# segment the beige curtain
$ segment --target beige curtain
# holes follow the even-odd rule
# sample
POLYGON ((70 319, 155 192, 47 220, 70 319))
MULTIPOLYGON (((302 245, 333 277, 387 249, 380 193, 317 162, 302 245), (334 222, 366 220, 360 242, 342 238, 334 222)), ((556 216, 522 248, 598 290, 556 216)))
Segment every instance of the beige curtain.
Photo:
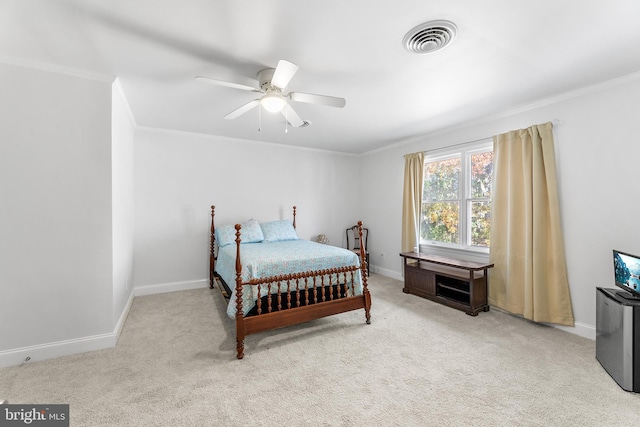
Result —
POLYGON ((424 161, 424 152, 419 152, 405 155, 404 186, 403 197, 402 226, 402 252, 409 252, 420 243, 417 240, 421 207, 421 201, 423 181, 424 161))
POLYGON ((567 277, 562 231, 560 225, 553 133, 551 122, 494 136, 494 172, 492 206, 491 240, 490 259, 496 266, 491 270, 489 300, 492 305, 534 321, 573 326, 574 321, 567 277))

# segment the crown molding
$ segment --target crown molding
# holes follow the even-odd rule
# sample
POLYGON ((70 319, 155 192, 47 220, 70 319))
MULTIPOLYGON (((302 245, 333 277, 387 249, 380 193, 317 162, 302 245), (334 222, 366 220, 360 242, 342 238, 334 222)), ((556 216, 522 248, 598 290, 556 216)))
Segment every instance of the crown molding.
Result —
MULTIPOLYGON (((508 118, 523 113, 580 97, 596 93, 601 91, 640 80, 640 71, 629 74, 598 83, 562 93, 551 97, 544 98, 534 102, 507 109, 501 112, 485 116, 433 131, 422 134, 410 136, 394 142, 389 145, 365 152, 360 154, 362 156, 379 153, 413 143, 425 138, 431 138, 491 122, 498 120, 508 118)), ((554 125, 562 124, 562 120, 554 119, 554 125)))
POLYGON ((217 134, 212 134, 192 131, 146 126, 137 126, 135 129, 152 133, 162 133, 180 135, 190 135, 196 137, 211 139, 234 141, 241 143, 264 145, 292 150, 338 155, 349 157, 359 157, 361 154, 343 152, 339 151, 297 146, 293 145, 264 141, 249 139, 238 138, 217 134))
POLYGON ((0 63, 42 71, 55 73, 75 77, 102 82, 111 83, 116 79, 116 76, 79 70, 64 67, 48 63, 0 55, 0 63))

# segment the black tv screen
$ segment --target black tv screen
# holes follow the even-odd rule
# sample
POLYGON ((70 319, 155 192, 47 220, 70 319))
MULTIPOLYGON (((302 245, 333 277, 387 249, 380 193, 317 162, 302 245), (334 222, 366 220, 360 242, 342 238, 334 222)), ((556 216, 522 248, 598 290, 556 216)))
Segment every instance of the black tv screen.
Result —
POLYGON ((613 250, 615 285, 630 293, 635 297, 640 297, 640 257, 615 250, 613 250))

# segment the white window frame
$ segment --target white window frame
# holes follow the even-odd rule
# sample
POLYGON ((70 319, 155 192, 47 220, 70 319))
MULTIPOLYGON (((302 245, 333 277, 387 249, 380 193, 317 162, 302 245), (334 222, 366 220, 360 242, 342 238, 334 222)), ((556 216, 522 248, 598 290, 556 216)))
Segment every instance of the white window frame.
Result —
MULTIPOLYGON (((492 138, 453 146, 446 148, 425 152, 424 162, 426 163, 460 156, 462 164, 460 173, 459 204, 459 218, 460 222, 458 226, 459 238, 460 244, 456 244, 434 241, 429 241, 420 239, 420 246, 421 250, 431 250, 436 249, 445 252, 452 252, 475 253, 479 255, 489 254, 489 248, 470 245, 471 226, 470 215, 472 201, 481 201, 490 199, 471 199, 471 184, 470 180, 471 172, 471 156, 475 154, 493 150, 492 138)), ((421 209, 424 202, 425 201, 421 200, 421 209)))

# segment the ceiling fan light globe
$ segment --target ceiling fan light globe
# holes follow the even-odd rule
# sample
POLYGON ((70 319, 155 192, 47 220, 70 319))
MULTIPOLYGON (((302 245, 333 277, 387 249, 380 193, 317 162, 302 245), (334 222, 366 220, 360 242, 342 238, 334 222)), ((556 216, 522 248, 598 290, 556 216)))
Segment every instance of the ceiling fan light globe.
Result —
POLYGON ((270 93, 265 95, 261 98, 260 103, 267 111, 272 112, 279 112, 283 109, 286 104, 286 100, 280 94, 274 93, 270 93))

